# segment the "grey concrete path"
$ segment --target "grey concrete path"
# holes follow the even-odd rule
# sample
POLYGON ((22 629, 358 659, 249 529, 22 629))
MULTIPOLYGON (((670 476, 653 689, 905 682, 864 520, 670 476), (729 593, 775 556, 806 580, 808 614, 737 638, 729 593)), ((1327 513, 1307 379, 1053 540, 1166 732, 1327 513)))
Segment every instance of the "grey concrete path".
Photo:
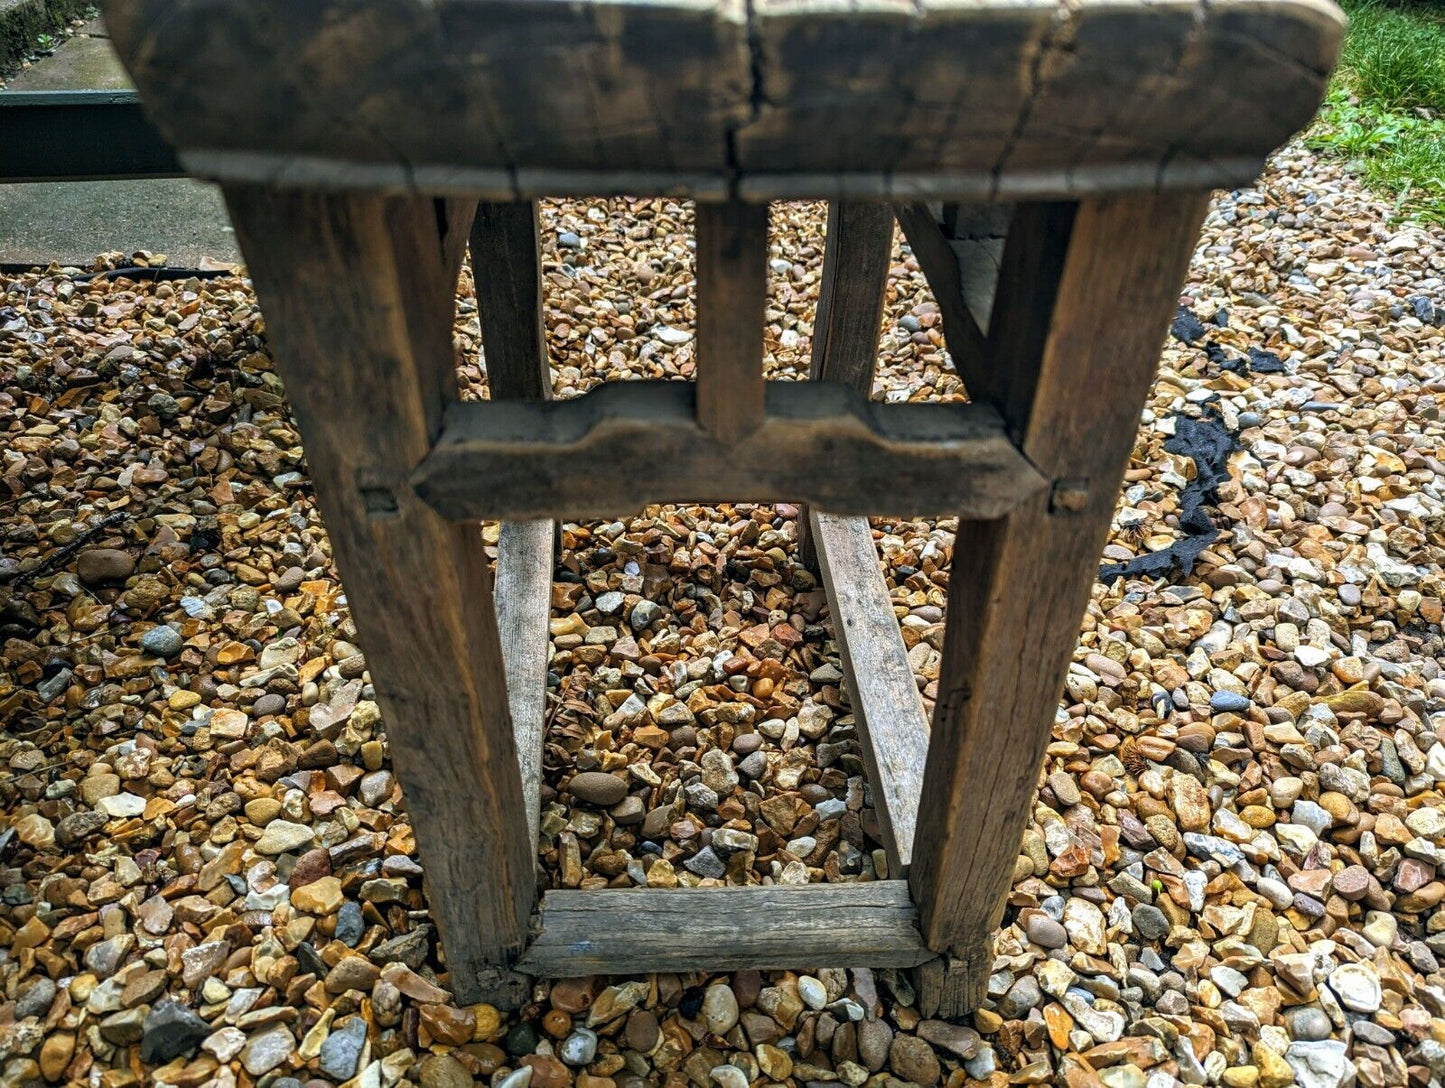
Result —
MULTIPOLYGON (((137 181, 49 183, 0 185, 0 263, 45 264, 54 261, 87 266, 99 252, 122 251, 128 255, 141 249, 166 255, 171 266, 200 268, 204 259, 236 264, 240 259, 220 193, 212 186, 184 179, 137 181)), ((110 45, 102 23, 96 19, 46 57, 11 79, 5 91, 120 89, 130 85, 110 45)))

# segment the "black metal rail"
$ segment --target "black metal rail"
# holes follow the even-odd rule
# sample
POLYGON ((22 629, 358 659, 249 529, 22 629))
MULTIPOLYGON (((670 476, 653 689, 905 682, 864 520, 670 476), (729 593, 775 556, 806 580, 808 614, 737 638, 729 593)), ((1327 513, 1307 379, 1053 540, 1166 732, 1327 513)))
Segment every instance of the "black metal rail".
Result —
POLYGON ((186 176, 173 149, 142 114, 138 96, 132 91, 81 91, 0 92, 0 183, 55 181, 93 181, 186 176))

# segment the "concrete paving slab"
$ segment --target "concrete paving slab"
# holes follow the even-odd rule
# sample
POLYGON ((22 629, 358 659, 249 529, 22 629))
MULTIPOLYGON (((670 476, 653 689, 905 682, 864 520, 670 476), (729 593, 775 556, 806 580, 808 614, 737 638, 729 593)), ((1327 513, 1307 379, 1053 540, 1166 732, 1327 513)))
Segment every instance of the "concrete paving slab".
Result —
POLYGON ((132 84, 115 53, 108 38, 100 34, 91 33, 89 26, 58 47, 52 55, 36 62, 10 79, 7 91, 31 91, 84 89, 107 90, 132 89, 132 84))
MULTIPOLYGON (((234 264, 241 260, 218 188, 184 178, 133 181, 44 183, 0 185, 0 263, 42 265, 57 260, 67 264, 88 265, 98 253, 120 251, 129 254, 140 249, 166 254, 172 267, 198 267, 203 258, 234 264)), ((10 81, 7 91, 125 89, 131 85, 105 34, 103 24, 96 20, 10 81)))
POLYGON ((54 260, 68 264, 89 265, 100 252, 120 251, 129 254, 141 249, 166 254, 171 266, 196 268, 205 257, 228 263, 239 263, 240 256, 219 191, 215 187, 187 179, 162 179, 140 181, 45 183, 0 186, 0 263, 45 265, 54 260))

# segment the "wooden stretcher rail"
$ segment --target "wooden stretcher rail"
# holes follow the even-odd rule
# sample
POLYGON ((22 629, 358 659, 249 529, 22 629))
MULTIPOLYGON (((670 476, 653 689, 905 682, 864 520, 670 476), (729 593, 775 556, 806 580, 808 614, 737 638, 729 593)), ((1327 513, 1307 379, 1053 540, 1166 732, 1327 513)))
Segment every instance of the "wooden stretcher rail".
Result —
POLYGON ((928 721, 883 576, 868 520, 863 517, 843 517, 810 511, 812 536, 832 615, 834 633, 839 645, 859 741, 869 773, 873 799, 892 878, 905 876, 912 859, 916 823, 929 742, 928 721))
POLYGON ((553 552, 554 522, 545 519, 501 523, 493 594, 505 673, 507 694, 522 781, 530 842, 536 844, 540 817, 541 760, 545 727, 546 671, 549 643, 548 628, 553 552))
POLYGON ((936 956, 920 940, 916 915, 905 880, 854 883, 655 890, 548 891, 543 896, 532 939, 516 970, 548 978, 601 974, 868 966, 912 967, 936 956))
POLYGON ((610 517, 662 502, 805 501, 830 512, 860 514, 882 510, 903 514, 949 510, 966 517, 995 518, 1041 491, 1047 482, 1012 445, 997 414, 990 407, 966 404, 879 405, 848 388, 829 382, 768 382, 763 423, 733 443, 703 430, 696 417, 696 385, 684 382, 623 382, 604 385, 576 399, 556 402, 469 402, 449 406, 441 436, 415 472, 411 483, 422 500, 451 520, 610 517))

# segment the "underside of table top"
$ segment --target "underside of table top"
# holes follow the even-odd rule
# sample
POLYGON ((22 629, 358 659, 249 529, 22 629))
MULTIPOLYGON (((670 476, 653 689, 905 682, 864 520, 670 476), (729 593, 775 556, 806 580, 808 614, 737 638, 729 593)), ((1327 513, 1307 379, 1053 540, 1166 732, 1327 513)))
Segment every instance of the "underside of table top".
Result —
POLYGON ((614 193, 744 199, 833 198, 1032 200, 1168 188, 1203 189, 1241 184, 1314 112, 1339 48, 1344 19, 1330 0, 591 0, 105 0, 106 23, 152 117, 197 175, 231 181, 510 198, 614 193))

